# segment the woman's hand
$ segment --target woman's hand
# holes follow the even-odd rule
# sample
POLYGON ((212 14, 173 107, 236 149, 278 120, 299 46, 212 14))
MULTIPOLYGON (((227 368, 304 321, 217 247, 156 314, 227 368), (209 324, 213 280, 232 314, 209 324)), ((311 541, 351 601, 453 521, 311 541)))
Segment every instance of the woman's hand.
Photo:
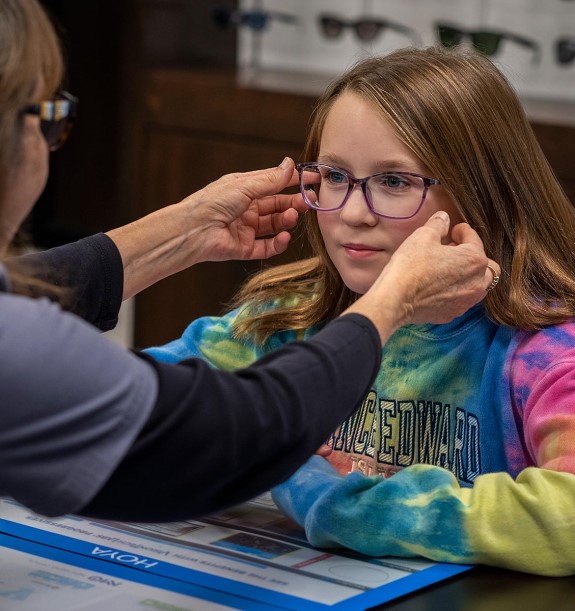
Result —
POLYGON ((298 179, 292 159, 286 158, 279 167, 244 173, 228 174, 186 198, 182 202, 162 208, 130 224, 106 233, 115 243, 121 255, 124 267, 124 300, 158 281, 202 261, 220 261, 234 259, 264 259, 285 251, 290 241, 289 230, 296 225, 300 213, 307 209, 300 194, 277 194, 284 189, 297 184, 298 179))
POLYGON ((189 206, 190 220, 194 227, 202 229, 202 260, 216 261, 234 259, 265 259, 285 251, 290 241, 289 230, 296 226, 299 214, 307 209, 300 194, 277 194, 282 190, 298 183, 292 159, 287 158, 276 168, 226 175, 190 196, 179 205, 189 206))
POLYGON ((471 307, 482 300, 495 277, 501 273, 499 265, 486 256, 481 240, 478 235, 469 225, 462 223, 453 227, 451 235, 454 242, 448 246, 442 243, 449 231, 449 216, 444 212, 437 212, 421 227, 416 230, 401 244, 369 291, 354 303, 345 313, 355 312, 363 314, 372 320, 378 329, 383 344, 399 326, 411 323, 446 323, 461 315, 471 307))

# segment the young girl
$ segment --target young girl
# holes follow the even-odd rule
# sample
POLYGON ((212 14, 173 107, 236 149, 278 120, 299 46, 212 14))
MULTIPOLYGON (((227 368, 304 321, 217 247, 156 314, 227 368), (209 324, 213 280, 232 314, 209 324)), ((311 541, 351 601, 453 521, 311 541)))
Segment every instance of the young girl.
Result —
POLYGON ((405 49, 360 63, 332 84, 319 101, 312 120, 300 172, 301 191, 314 212, 306 216, 315 258, 262 272, 250 280, 237 297, 238 308, 223 317, 201 319, 191 324, 180 340, 150 351, 158 359, 173 361, 200 355, 218 368, 236 369, 296 338, 310 337, 368 290, 401 242, 440 208, 449 212, 453 224, 464 219, 480 234, 489 257, 501 263, 501 280, 495 279, 485 301, 450 324, 405 326, 394 334, 384 348, 380 373, 359 410, 330 436, 327 460, 317 455, 272 493, 280 508, 304 527, 311 543, 319 547, 345 546, 369 555, 423 556, 438 561, 487 564, 547 575, 575 574, 575 254, 575 213, 541 151, 514 91, 489 59, 472 51, 433 49, 405 49))

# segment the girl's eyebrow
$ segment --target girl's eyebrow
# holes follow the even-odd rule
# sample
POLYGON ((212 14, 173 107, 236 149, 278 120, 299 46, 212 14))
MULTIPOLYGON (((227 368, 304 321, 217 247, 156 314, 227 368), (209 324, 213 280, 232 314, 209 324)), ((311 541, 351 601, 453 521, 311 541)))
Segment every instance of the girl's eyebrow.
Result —
POLYGON ((318 156, 317 163, 324 163, 329 165, 333 165, 340 166, 344 169, 346 164, 344 160, 336 155, 330 154, 329 153, 318 156))
MULTIPOLYGON (((424 168, 418 163, 412 160, 406 159, 387 159, 387 160, 379 162, 373 166, 373 174, 377 173, 392 172, 397 172, 401 171, 405 172, 424 173, 424 168)), ((318 156, 317 162, 336 166, 342 169, 347 169, 349 166, 347 161, 337 155, 328 153, 318 156)))

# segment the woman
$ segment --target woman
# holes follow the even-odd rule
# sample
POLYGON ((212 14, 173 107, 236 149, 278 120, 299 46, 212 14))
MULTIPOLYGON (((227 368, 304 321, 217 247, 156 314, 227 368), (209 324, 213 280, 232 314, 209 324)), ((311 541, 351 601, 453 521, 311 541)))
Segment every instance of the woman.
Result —
POLYGON ((320 99, 313 116, 300 173, 302 193, 314 213, 308 216, 309 235, 317 255, 303 264, 275 268, 251 279, 238 296, 239 308, 221 319, 203 319, 191 324, 180 341, 149 352, 159 359, 172 361, 194 354, 228 370, 241 367, 294 339, 311 337, 367 292, 405 244, 437 210, 446 210, 454 222, 467 221, 483 239, 488 256, 502 263, 501 281, 482 303, 448 325, 407 325, 391 336, 384 347, 381 369, 359 409, 332 434, 322 452, 328 459, 316 457, 273 493, 279 507, 304 527, 311 543, 320 547, 345 546, 370 555, 424 556, 437 561, 488 564, 537 573, 561 575, 575 573, 575 541, 572 526, 575 502, 575 417, 573 410, 575 375, 575 260, 575 212, 546 162, 514 91, 491 62, 478 53, 432 49, 403 49, 384 57, 365 60, 336 80, 320 99))
MULTIPOLYGON (((177 366, 165 366, 123 350, 96 333, 92 326, 38 295, 59 299, 88 322, 107 330, 116 323, 120 301, 166 276, 202 260, 267 257, 285 249, 302 203, 300 196, 274 195, 295 182, 293 162, 288 159, 277 168, 224 177, 175 206, 169 206, 129 225, 31 258, 5 260, 0 267, 0 332, 2 407, 0 411, 0 493, 48 515, 78 512, 89 516, 152 521, 188 518, 244 500, 284 479, 304 461, 336 424, 352 411, 377 369, 381 343, 400 324, 408 320, 401 305, 405 299, 413 309, 409 316, 437 319, 433 304, 445 300, 454 281, 462 284, 457 300, 442 317, 456 316, 483 297, 489 262, 475 233, 463 225, 456 249, 440 245, 448 222, 438 215, 395 260, 395 266, 367 298, 312 342, 290 348, 236 375, 213 371, 201 361, 191 359, 177 366), (385 296, 409 263, 410 258, 421 264, 407 273, 416 288, 397 288, 392 299, 385 296), (431 266, 416 253, 423 244, 435 251, 440 278, 429 278, 431 266), (359 354, 366 360, 352 384, 331 381, 359 362, 359 354), (322 388, 325 396, 318 402, 313 388, 322 388), (202 460, 189 460, 191 448, 202 460), (234 469, 221 466, 225 455, 234 469)), ((4 253, 44 186, 48 170, 48 152, 63 143, 76 100, 58 93, 63 71, 60 49, 52 25, 36 0, 3 0, 0 4, 0 252, 4 253)))

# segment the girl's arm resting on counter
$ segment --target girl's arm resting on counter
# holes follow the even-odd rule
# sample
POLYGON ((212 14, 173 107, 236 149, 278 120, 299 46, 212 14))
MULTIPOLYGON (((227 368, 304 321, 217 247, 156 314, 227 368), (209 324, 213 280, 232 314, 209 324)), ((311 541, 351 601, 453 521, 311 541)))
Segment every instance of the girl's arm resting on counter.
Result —
POLYGON ((544 575, 569 575, 575 573, 575 475, 532 467, 524 469, 514 481, 506 472, 480 475, 471 488, 461 488, 451 472, 435 466, 417 465, 406 468, 387 479, 355 473, 342 477, 322 458, 315 456, 289 480, 272 491, 273 498, 282 511, 304 527, 310 544, 322 548, 343 546, 371 556, 422 556, 438 562, 477 563, 544 575))
POLYGON ((315 457, 288 481, 273 492, 279 507, 304 527, 312 544, 322 547, 343 546, 371 555, 423 556, 436 561, 485 564, 544 575, 566 575, 575 573, 575 417, 573 413, 573 392, 575 377, 575 354, 569 324, 561 328, 528 335, 516 353, 511 370, 511 387, 518 420, 522 426, 531 459, 538 467, 525 468, 514 480, 508 473, 487 473, 476 478, 472 487, 461 488, 452 473, 437 466, 413 465, 386 479, 355 474, 340 477, 325 460, 315 457))

